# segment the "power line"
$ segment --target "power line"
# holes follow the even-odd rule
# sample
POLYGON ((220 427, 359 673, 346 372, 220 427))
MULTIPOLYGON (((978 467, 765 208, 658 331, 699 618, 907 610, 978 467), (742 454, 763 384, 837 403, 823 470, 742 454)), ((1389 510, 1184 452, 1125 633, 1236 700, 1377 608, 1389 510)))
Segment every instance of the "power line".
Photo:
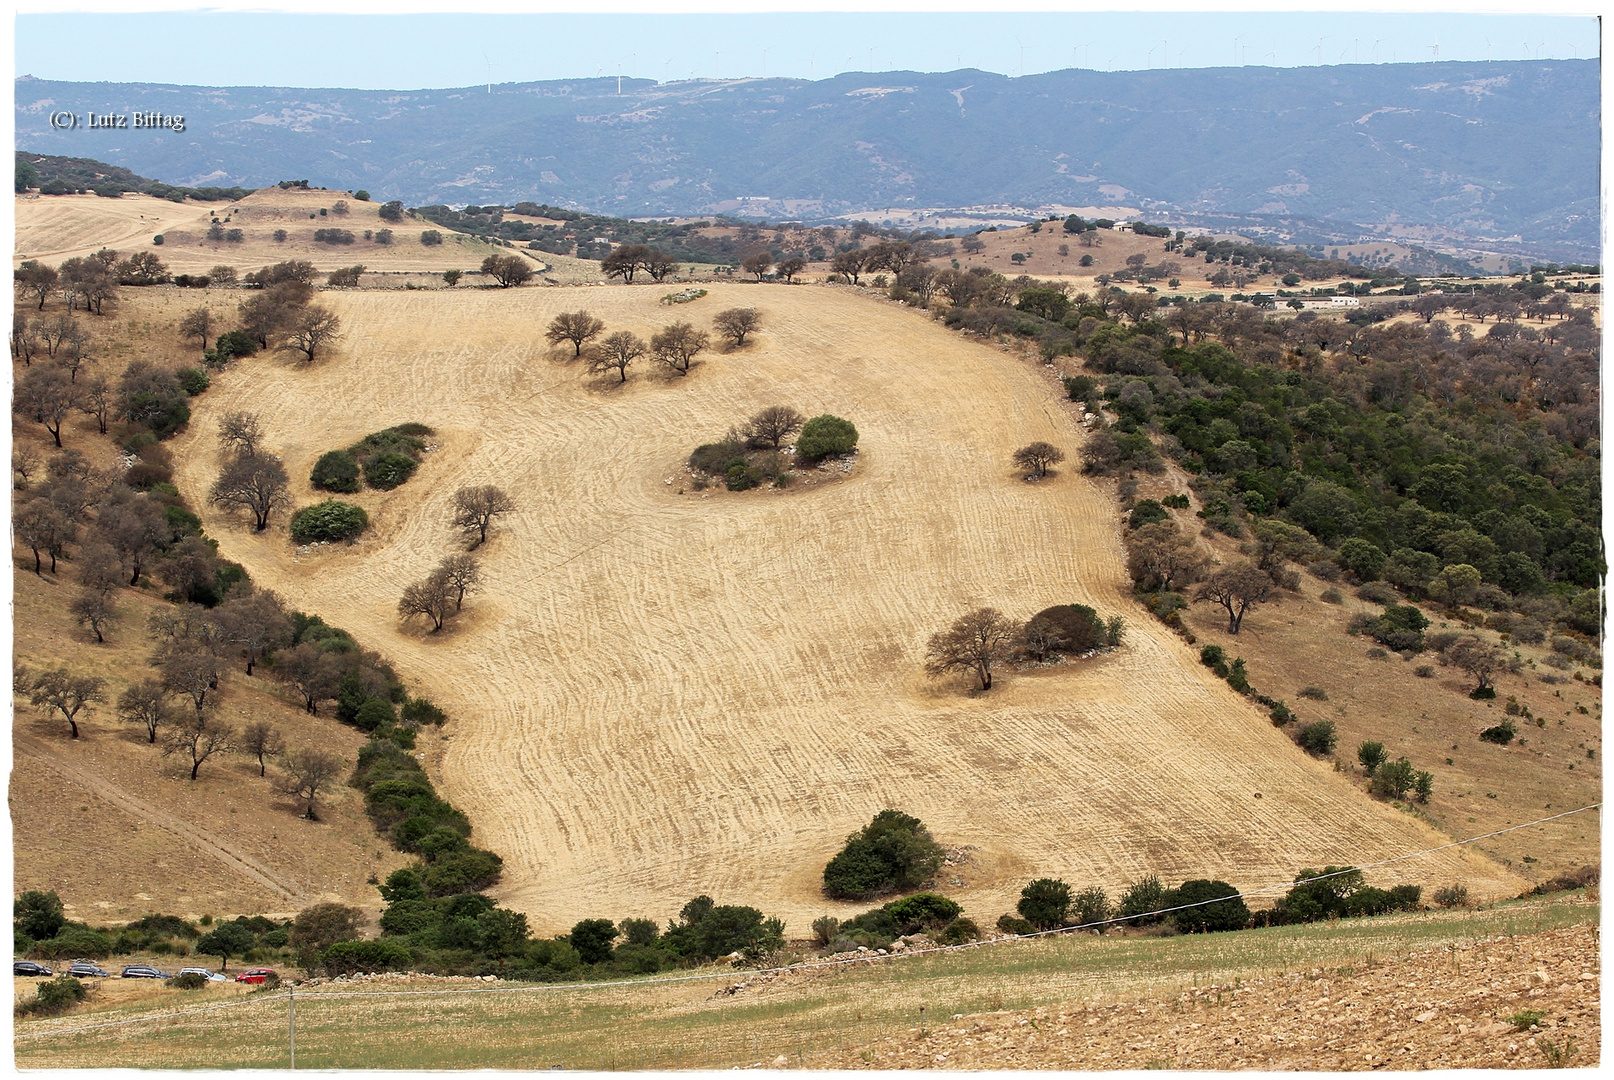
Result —
MULTIPOLYGON (((780 967, 754 969, 749 975, 772 975, 960 951, 1150 918, 1220 902, 1257 896, 1294 887, 1304 882, 1290 881, 1200 901, 1071 926, 1002 938, 891 953, 804 962, 780 967)), ((626 989, 735 978, 735 972, 716 972, 703 974, 639 980, 611 980, 531 986, 489 987, 429 990, 314 991, 305 987, 305 1000, 368 997, 437 996, 441 995, 558 992, 607 988, 626 989)), ((1600 808, 1601 804, 1590 804, 1580 808, 1444 844, 1305 879, 1309 882, 1389 865, 1473 843, 1600 808)), ((292 997, 290 990, 256 999, 196 1009, 150 1015, 91 1025, 15 1034, 17 1039, 53 1036, 166 1019, 292 997)))

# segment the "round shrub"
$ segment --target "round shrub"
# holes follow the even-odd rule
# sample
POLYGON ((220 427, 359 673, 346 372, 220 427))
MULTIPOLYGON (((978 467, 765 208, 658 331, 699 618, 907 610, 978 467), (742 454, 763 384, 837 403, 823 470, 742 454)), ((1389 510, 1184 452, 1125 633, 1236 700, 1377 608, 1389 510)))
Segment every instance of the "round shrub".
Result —
POLYGON ((803 459, 813 461, 830 455, 847 453, 857 445, 859 435, 856 428, 850 421, 827 414, 809 419, 804 425, 796 441, 796 453, 803 459))
POLYGON ((313 486, 320 489, 345 493, 355 493, 360 490, 359 467, 353 456, 345 450, 334 450, 321 456, 310 475, 310 481, 313 486))
POLYGON ((191 397, 197 396, 206 390, 210 384, 210 377, 206 371, 199 368, 185 368, 175 374, 182 389, 191 397))
POLYGON ((204 989, 208 984, 209 980, 204 976, 195 972, 188 972, 167 980, 165 985, 170 988, 189 991, 204 989))
POLYGON ((1324 756, 1333 752, 1337 743, 1337 736, 1334 723, 1330 720, 1321 720, 1301 727, 1296 736, 1298 744, 1309 753, 1318 756, 1324 756))
POLYGON ((693 470, 714 475, 723 475, 736 460, 744 464, 743 445, 736 440, 725 440, 717 443, 703 444, 695 449, 690 456, 688 463, 693 470))
POLYGON ((368 514, 360 507, 330 499, 300 510, 291 518, 290 529, 293 540, 299 543, 350 541, 363 532, 368 525, 368 514))
POLYGON ((1173 918, 1179 930, 1187 932, 1208 932, 1242 930, 1250 923, 1250 912, 1235 887, 1223 881, 1200 879, 1185 882, 1180 888, 1170 891, 1166 897, 1166 906, 1198 905, 1175 912, 1173 918))
POLYGON ((391 490, 408 480, 418 466, 418 462, 408 455, 388 452, 373 455, 364 462, 364 476, 366 484, 370 487, 382 490, 391 490))
POLYGON ((358 709, 354 719, 354 725, 365 731, 374 731, 383 726, 392 724, 397 720, 394 705, 387 699, 373 697, 366 700, 358 709))
POLYGON ((1017 908, 1020 916, 1039 930, 1056 928, 1063 924, 1068 916, 1072 901, 1071 888, 1061 880, 1044 878, 1032 882, 1023 889, 1017 908))

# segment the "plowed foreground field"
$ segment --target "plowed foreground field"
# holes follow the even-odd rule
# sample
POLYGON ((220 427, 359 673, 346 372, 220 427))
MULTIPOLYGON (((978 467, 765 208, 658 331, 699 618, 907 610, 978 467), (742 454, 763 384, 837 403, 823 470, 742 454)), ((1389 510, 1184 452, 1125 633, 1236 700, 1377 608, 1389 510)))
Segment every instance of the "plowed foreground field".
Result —
MULTIPOLYGON (((506 858, 499 901, 527 912, 536 931, 557 933, 582 917, 669 916, 697 892, 779 914, 798 937, 816 915, 857 910, 822 899, 819 872, 847 835, 887 805, 920 815, 945 844, 978 846, 948 891, 980 922, 1009 910, 1026 879, 1047 874, 1116 891, 1138 876, 1223 878, 1246 888, 1283 882, 1299 866, 1375 860, 1449 840, 1415 819, 1370 801, 1327 765, 1313 761, 1198 664, 1196 654, 1131 604, 1112 496, 1068 466, 1041 484, 1025 484, 1008 464, 1015 447, 1044 438, 1076 457, 1081 433, 1044 369, 945 331, 920 314, 835 288, 715 285, 706 299, 673 309, 657 304, 662 288, 325 294, 348 328, 346 341, 312 369, 282 357, 254 358, 216 379, 175 448, 180 488, 199 507, 216 468, 213 420, 228 409, 259 411, 304 503, 314 500, 304 478, 319 454, 406 419, 436 426, 438 449, 403 488, 362 497, 376 528, 355 547, 298 552, 281 527, 256 537, 245 523, 208 511, 207 531, 260 582, 381 650, 454 717, 428 763, 485 844, 506 858), (1106 657, 1005 677, 985 696, 963 681, 928 682, 920 671, 926 637, 972 606, 992 605, 1018 618, 1072 600, 1128 618, 1128 646, 1106 657), (852 418, 862 434, 857 467, 842 479, 784 491, 693 493, 680 466, 691 448, 774 402, 852 418), (643 336, 680 317, 706 327, 717 310, 756 305, 764 328, 742 351, 706 354, 686 379, 634 368, 625 387, 596 379, 541 339, 553 314, 580 307, 643 336), (501 484, 520 502, 482 551, 486 588, 441 635, 398 623, 399 592, 462 544, 448 524, 456 487, 501 484)), ((1478 896, 1516 892, 1524 883, 1485 858, 1449 851, 1405 865, 1380 881, 1465 882, 1478 896)))

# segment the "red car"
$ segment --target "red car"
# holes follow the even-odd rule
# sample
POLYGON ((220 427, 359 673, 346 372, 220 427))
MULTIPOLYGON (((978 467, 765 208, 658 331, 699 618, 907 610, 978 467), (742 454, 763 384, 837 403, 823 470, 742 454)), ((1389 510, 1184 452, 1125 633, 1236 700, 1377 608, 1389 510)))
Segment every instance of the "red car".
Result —
POLYGON ((278 977, 276 972, 268 968, 254 968, 246 971, 237 976, 235 981, 239 983, 263 983, 270 977, 278 977))

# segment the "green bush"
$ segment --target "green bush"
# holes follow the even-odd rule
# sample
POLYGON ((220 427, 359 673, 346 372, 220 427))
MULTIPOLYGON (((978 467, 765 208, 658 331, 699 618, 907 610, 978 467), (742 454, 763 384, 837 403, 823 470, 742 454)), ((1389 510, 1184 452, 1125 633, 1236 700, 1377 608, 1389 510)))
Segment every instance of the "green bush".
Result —
POLYGON ((410 699, 399 709, 400 720, 420 726, 431 725, 440 726, 447 721, 447 714, 428 699, 420 697, 410 699))
POLYGON ((208 984, 209 980, 204 976, 196 972, 188 972, 166 980, 165 985, 173 989, 189 991, 204 989, 208 984))
POLYGON ((824 868, 823 887, 826 895, 836 899, 865 899, 881 894, 913 888, 934 874, 941 864, 943 852, 920 820, 896 810, 887 809, 880 812, 859 832, 849 837, 845 846, 824 868))
POLYGON ((1107 640, 1107 628, 1103 619, 1089 606, 1078 604, 1053 606, 1038 613, 1027 622, 1027 633, 1042 631, 1047 638, 1055 642, 1054 649, 1080 653, 1105 645, 1107 640))
POLYGON ((357 493, 360 489, 360 472, 358 464, 351 453, 344 450, 335 450, 326 453, 320 457, 310 475, 310 482, 315 488, 342 493, 357 493))
POLYGON ((210 384, 210 377, 206 371, 200 368, 187 368, 177 371, 176 376, 182 389, 191 397, 197 396, 206 390, 210 384))
POLYGON ((827 456, 848 453, 857 445, 859 435, 856 428, 850 421, 827 414, 807 420, 796 440, 796 452, 799 457, 807 461, 815 461, 827 456))
POLYGON ((1337 736, 1334 723, 1330 720, 1321 720, 1301 726, 1296 735, 1297 743, 1309 753, 1315 756, 1325 756, 1333 752, 1337 743, 1337 736))
POLYGON ((1384 746, 1381 742, 1373 741, 1365 741, 1359 746, 1358 759, 1366 774, 1371 777, 1386 762, 1387 754, 1384 746))
POLYGON ((106 934, 83 926, 64 925, 57 935, 51 939, 38 942, 34 950, 35 955, 48 959, 86 958, 93 959, 102 959, 111 955, 115 944, 113 938, 106 934))
POLYGON ((1165 890, 1157 876, 1151 875, 1132 884, 1123 895, 1115 911, 1116 916, 1128 920, 1128 925, 1144 925, 1161 921, 1161 915, 1151 914, 1164 906, 1165 890))
POLYGON ((385 452, 370 456, 364 461, 363 468, 365 482, 369 487, 381 490, 391 490, 408 480, 418 467, 418 460, 405 454, 392 452, 385 452))
POLYGON ((1185 932, 1212 932, 1244 929, 1250 923, 1250 912, 1234 887, 1224 881, 1198 879, 1185 882, 1182 886, 1169 892, 1165 898, 1165 907, 1195 905, 1173 913, 1172 918, 1179 929, 1185 932))
POLYGON ((1037 929, 1042 930, 1056 928, 1065 924, 1071 909, 1072 895, 1070 887, 1061 880, 1044 878, 1032 881, 1022 891, 1017 907, 1020 916, 1037 929))
POLYGON ((18 895, 14 901, 14 932, 38 940, 55 937, 66 921, 63 906, 56 892, 29 890, 18 895))
POLYGON ((361 534, 368 527, 368 515, 361 507, 331 499, 299 510, 291 519, 290 531, 293 541, 303 543, 349 541, 361 534))
POLYGON ((935 939, 940 945, 958 945, 979 940, 981 935, 978 925, 966 917, 960 917, 950 921, 935 939))
POLYGON ((34 998, 15 1007, 17 1016, 51 1016, 60 1014, 87 997, 88 990, 77 978, 63 975, 39 985, 34 998))
POLYGON ((1170 515, 1160 502, 1152 499, 1145 499, 1138 502, 1134 507, 1129 518, 1128 524, 1129 528, 1136 529, 1144 525, 1169 519, 1170 515))
POLYGON ((1500 745, 1509 745, 1516 735, 1516 729, 1511 720, 1504 719, 1501 724, 1483 730, 1478 737, 1483 741, 1500 745))
POLYGON ((885 910, 897 925, 899 935, 911 934, 921 930, 940 930, 962 913, 960 905, 948 898, 932 893, 918 893, 887 904, 885 910))
POLYGON ((1034 933, 1036 929, 1030 922, 1023 918, 1005 913, 997 919, 996 927, 1000 932, 1009 934, 1022 935, 1034 933))
POLYGON ((613 951, 612 943, 619 934, 611 920, 599 919, 585 919, 574 925, 569 938, 570 943, 585 964, 597 964, 610 959, 613 951))
POLYGON ((333 977, 363 972, 370 973, 408 969, 413 964, 413 956, 407 948, 395 941, 384 938, 376 940, 345 941, 334 944, 321 955, 321 963, 326 972, 333 977))
POLYGON ((230 330, 222 334, 216 339, 213 351, 218 363, 223 364, 237 357, 254 355, 259 349, 258 342, 243 330, 230 330))
POLYGON ((360 730, 372 732, 382 727, 396 723, 396 709, 388 699, 371 697, 367 699, 357 710, 353 722, 360 730))
POLYGON ((688 463, 692 470, 722 477, 736 461, 743 464, 745 460, 743 444, 737 440, 726 440, 715 443, 702 444, 691 453, 688 463))

